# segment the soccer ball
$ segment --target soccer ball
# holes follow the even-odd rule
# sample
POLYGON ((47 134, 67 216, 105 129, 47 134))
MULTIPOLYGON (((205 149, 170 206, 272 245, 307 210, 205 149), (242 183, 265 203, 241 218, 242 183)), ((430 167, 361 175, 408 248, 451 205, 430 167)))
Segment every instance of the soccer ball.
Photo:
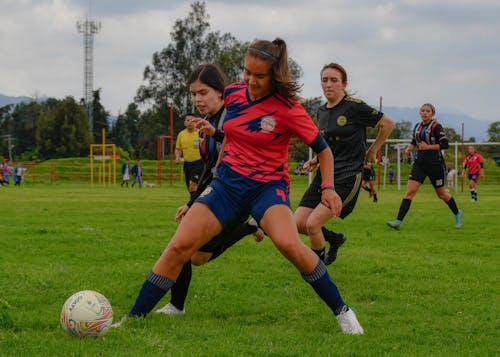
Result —
POLYGON ((70 334, 81 338, 86 337, 97 337, 106 334, 113 320, 113 311, 111 305, 104 295, 92 290, 84 290, 76 293, 69 297, 64 304, 61 313, 60 319, 62 327, 70 334))

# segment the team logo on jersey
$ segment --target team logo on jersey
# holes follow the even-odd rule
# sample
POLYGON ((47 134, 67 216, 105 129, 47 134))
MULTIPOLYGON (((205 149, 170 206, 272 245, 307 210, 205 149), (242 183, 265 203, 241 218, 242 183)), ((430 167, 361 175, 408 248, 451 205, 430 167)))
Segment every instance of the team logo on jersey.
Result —
POLYGON ((276 125, 276 121, 270 116, 265 116, 261 121, 261 130, 264 132, 272 132, 274 129, 276 125))
POLYGON ((203 197, 209 194, 212 190, 212 189, 209 185, 200 195, 199 197, 203 197))
POLYGON ((337 118, 337 124, 340 126, 345 126, 347 123, 347 119, 346 117, 342 115, 337 118))

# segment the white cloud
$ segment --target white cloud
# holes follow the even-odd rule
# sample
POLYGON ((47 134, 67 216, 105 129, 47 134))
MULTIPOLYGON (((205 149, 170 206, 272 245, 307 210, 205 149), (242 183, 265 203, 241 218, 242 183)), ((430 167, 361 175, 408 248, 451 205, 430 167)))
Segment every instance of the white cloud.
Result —
MULTIPOLYGON (((494 104, 498 98, 496 84, 500 79, 500 41, 496 34, 500 32, 498 17, 500 5, 496 0, 403 0, 396 1, 340 0, 281 1, 271 0, 242 1, 208 0, 207 6, 212 30, 231 33, 240 41, 251 41, 256 38, 282 37, 287 41, 290 54, 304 69, 304 97, 320 96, 319 71, 324 64, 333 61, 341 63, 347 68, 350 79, 350 87, 359 97, 372 104, 377 104, 380 96, 390 106, 418 106, 424 101, 431 101, 442 107, 454 108, 468 114, 492 120, 500 120, 500 113, 494 104)), ((86 17, 89 2, 82 0, 0 0, 0 69, 0 92, 9 95, 31 95, 35 93, 58 97, 70 95, 80 99, 83 91, 83 59, 82 36, 76 29, 76 21, 86 17)), ((176 19, 185 18, 190 6, 188 2, 151 0, 143 2, 131 0, 101 0, 92 4, 92 17, 102 23, 102 30, 95 38, 94 88, 102 88, 101 96, 104 106, 114 114, 125 109, 132 100, 140 84, 145 66, 150 64, 152 54, 167 46, 170 40, 170 32, 176 19)))

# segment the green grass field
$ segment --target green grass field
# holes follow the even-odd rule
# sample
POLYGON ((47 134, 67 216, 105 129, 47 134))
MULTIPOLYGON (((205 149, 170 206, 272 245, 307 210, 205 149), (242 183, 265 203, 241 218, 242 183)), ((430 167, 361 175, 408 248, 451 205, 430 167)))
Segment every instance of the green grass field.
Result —
MULTIPOLYGON (((403 194, 390 187, 380 193, 378 205, 369 201, 367 193, 362 190, 355 212, 344 221, 330 221, 329 227, 346 233, 348 239, 329 271, 347 303, 354 307, 365 330, 364 336, 346 336, 341 333, 332 314, 290 264, 275 249, 268 238, 259 244, 247 237, 215 261, 201 267, 195 267, 185 315, 173 317, 153 314, 146 319, 129 321, 125 326, 98 339, 78 339, 69 336, 59 325, 60 310, 65 300, 76 291, 88 289, 96 290, 107 296, 113 306, 116 320, 128 312, 145 277, 177 228, 172 219, 177 208, 187 200, 187 192, 181 184, 150 189, 90 188, 89 183, 68 183, 0 188, 0 198, 3 208, 0 217, 0 355, 5 356, 337 356, 491 356, 500 354, 500 303, 499 270, 500 188, 496 185, 480 185, 479 203, 471 204, 467 192, 453 194, 464 213, 464 227, 458 231, 454 227, 454 218, 445 204, 436 198, 429 184, 424 185, 416 197, 400 232, 385 227, 385 220, 394 219, 403 194)), ((293 177, 292 202, 296 204, 306 186, 305 177, 293 177)), ((168 302, 169 295, 159 303, 168 302)))

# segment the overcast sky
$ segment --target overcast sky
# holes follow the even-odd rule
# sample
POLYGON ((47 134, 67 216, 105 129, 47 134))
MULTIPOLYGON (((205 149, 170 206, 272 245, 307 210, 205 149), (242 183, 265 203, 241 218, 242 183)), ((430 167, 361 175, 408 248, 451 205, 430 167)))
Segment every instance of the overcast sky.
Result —
MULTIPOLYGON (((212 30, 232 33, 239 41, 251 41, 256 38, 273 39, 279 36, 287 41, 291 57, 299 63, 304 71, 302 97, 320 96, 319 70, 325 63, 340 62, 348 71, 350 90, 370 105, 377 105, 381 95, 385 106, 416 107, 425 102, 433 102, 439 110, 454 111, 490 121, 500 120, 498 101, 500 97, 500 0, 292 0, 226 0, 222 1, 206 0, 212 30)), ((49 96, 59 98, 70 95, 78 99, 83 96, 83 40, 75 24, 89 14, 89 2, 85 0, 0 0, 0 93, 12 96, 49 96)), ((141 84, 144 67, 150 64, 152 54, 168 45, 174 20, 187 17, 192 1, 164 0, 93 0, 90 17, 101 22, 102 30, 94 39, 94 89, 101 88, 102 104, 114 115, 125 110, 141 84)))

